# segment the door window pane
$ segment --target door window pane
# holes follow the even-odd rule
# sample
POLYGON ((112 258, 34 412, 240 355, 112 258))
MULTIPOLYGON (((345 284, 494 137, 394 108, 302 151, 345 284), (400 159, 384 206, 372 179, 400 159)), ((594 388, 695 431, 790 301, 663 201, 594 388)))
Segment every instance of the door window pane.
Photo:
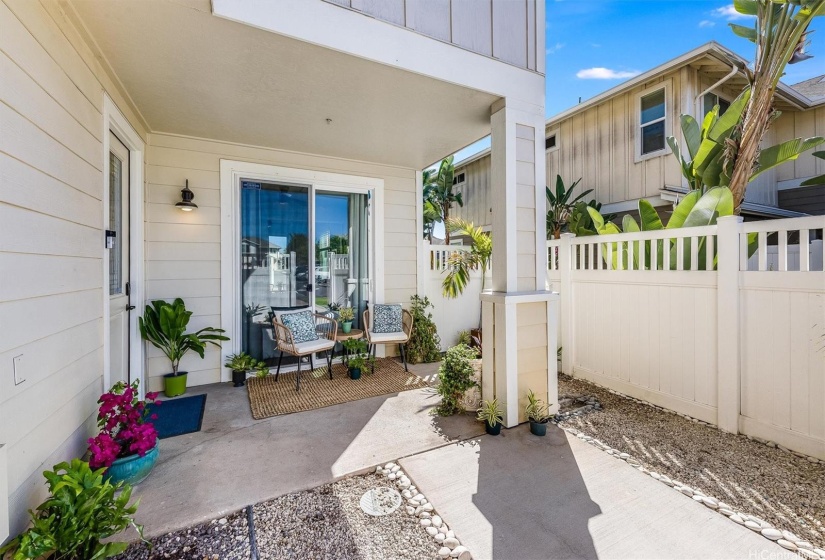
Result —
POLYGON ((310 201, 308 187, 271 184, 242 180, 241 199, 241 293, 243 310, 242 323, 242 350, 257 359, 271 361, 276 357, 271 321, 273 313, 287 310, 305 308, 311 304, 310 285, 313 279, 310 267, 309 222, 310 201))
POLYGON ((122 249, 123 231, 122 223, 123 209, 123 185, 123 167, 122 162, 114 153, 110 153, 109 203, 109 229, 115 231, 114 245, 109 251, 109 295, 120 295, 123 291, 123 281, 122 277, 123 265, 123 253, 122 249))

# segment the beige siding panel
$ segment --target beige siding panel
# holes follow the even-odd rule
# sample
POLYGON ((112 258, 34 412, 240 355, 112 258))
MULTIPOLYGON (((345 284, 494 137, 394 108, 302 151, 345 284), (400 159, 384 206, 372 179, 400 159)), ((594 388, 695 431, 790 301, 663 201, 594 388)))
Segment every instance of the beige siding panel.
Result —
POLYGON ((171 280, 151 279, 147 275, 146 288, 147 299, 173 299, 184 295, 188 298, 205 297, 220 297, 220 280, 211 278, 201 279, 175 279, 171 280))
MULTIPOLYGON (((146 203, 164 205, 171 207, 182 198, 180 193, 184 184, 178 185, 147 184, 146 187, 146 203)), ((195 195, 195 201, 199 208, 199 213, 205 209, 216 208, 220 208, 220 191, 216 189, 212 189, 206 188, 199 184, 196 185, 190 180, 190 189, 197 189, 195 195)))
POLYGON ((98 229, 102 228, 102 204, 98 199, 64 183, 21 161, 0 153, 0 200, 12 205, 42 214, 98 229))
POLYGON ((145 239, 148 242, 163 241, 171 241, 193 243, 198 243, 209 242, 213 243, 220 242, 220 225, 197 225, 181 223, 175 224, 146 222, 145 239))
POLYGON ((198 261, 188 260, 190 261, 151 261, 147 263, 146 272, 147 277, 153 278, 155 280, 176 280, 199 279, 220 279, 220 260, 198 261))
MULTIPOLYGON (((783 113, 774 123, 772 128, 775 132, 775 136, 778 141, 795 138, 794 118, 792 113, 783 113)), ((776 169, 778 181, 793 179, 795 175, 794 164, 785 164, 777 167, 776 169)))
POLYGON ((198 205, 197 211, 189 212, 183 212, 173 205, 180 200, 180 193, 178 193, 177 200, 173 199, 172 201, 163 203, 147 203, 145 206, 145 221, 158 224, 205 225, 212 225, 220 223, 220 209, 217 207, 212 207, 202 206, 198 196, 195 196, 195 201, 198 205))
POLYGON ((527 67, 527 7, 526 2, 501 2, 495 1, 492 6, 492 27, 493 57, 517 66, 527 67))
POLYGON ((409 233, 415 235, 417 231, 417 222, 413 219, 393 219, 387 221, 385 228, 385 232, 390 233, 409 233))
POLYGON ((628 146, 631 142, 630 134, 628 126, 627 107, 627 100, 625 95, 612 100, 613 129, 610 144, 611 163, 612 175, 609 190, 606 189, 597 193, 596 200, 600 202, 611 202, 624 200, 627 194, 626 178, 629 168, 634 160, 630 159, 628 146))
POLYGON ((406 26, 422 34, 447 42, 451 41, 451 0, 420 0, 416 2, 405 2, 406 18, 406 26))
POLYGON ((100 259, 17 253, 0 253, 0 271, 15 271, 15 282, 0 281, 0 302, 3 302, 102 288, 102 272, 100 259))
POLYGON ((452 19, 451 23, 452 31, 452 39, 455 44, 475 52, 488 56, 492 56, 492 34, 479 31, 492 29, 492 0, 477 0, 473 1, 461 0, 453 0, 451 4, 452 19))
POLYGON ((597 138, 594 158, 597 168, 593 183, 581 184, 577 191, 577 195, 589 189, 594 189, 594 193, 587 196, 584 200, 596 198, 595 194, 599 192, 610 192, 611 184, 614 170, 611 164, 612 156, 610 148, 611 144, 612 114, 613 104, 610 100, 597 107, 597 138))
MULTIPOLYGON (((211 189, 219 192, 220 186, 220 177, 218 171, 206 171, 156 165, 151 161, 147 160, 146 171, 146 179, 148 183, 156 185, 164 185, 178 188, 178 191, 183 188, 187 179, 190 181, 190 188, 197 190, 211 189)), ((157 138, 153 134, 152 139, 157 138)))
POLYGON ((162 261, 213 260, 220 261, 220 243, 196 243, 198 244, 175 242, 154 242, 147 245, 145 256, 147 262, 162 261))
POLYGON ((5 230, 13 234, 0 236, 0 252, 26 253, 70 256, 101 259, 102 249, 101 231, 97 229, 0 203, 0 222, 5 230))
MULTIPOLYGON (((803 138, 809 138, 815 136, 817 132, 816 128, 815 115, 813 111, 793 113, 795 129, 795 137, 803 138)), ((816 172, 816 159, 811 156, 809 152, 799 156, 793 163, 794 169, 794 174, 796 178, 814 176, 816 172)))

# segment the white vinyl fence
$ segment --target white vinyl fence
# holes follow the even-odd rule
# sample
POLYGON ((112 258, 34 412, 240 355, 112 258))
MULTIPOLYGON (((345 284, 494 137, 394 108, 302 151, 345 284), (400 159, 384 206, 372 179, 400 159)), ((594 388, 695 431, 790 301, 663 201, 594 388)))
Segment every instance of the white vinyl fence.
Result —
POLYGON ((560 292, 560 321, 563 371, 635 397, 711 423, 727 431, 743 433, 770 440, 803 453, 825 460, 825 278, 822 240, 825 216, 808 217, 743 223, 736 217, 724 217, 714 226, 575 238, 572 234, 548 243, 548 280, 552 290, 560 292))
MULTIPOLYGON (((479 328, 481 308, 479 296, 481 292, 481 274, 479 270, 472 271, 470 280, 463 294, 453 300, 442 295, 442 282, 447 273, 450 254, 457 252, 470 250, 466 247, 451 245, 431 245, 425 241, 423 255, 423 292, 419 295, 428 297, 435 307, 431 311, 441 339, 441 349, 445 350, 456 344, 460 331, 479 328)), ((489 288, 490 279, 488 270, 487 284, 489 288)))

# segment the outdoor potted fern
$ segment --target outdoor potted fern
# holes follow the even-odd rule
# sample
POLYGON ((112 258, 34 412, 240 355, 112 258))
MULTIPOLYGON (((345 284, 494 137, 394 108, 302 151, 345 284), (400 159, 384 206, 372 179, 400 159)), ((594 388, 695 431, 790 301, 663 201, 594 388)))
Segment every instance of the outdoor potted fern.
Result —
POLYGON ((191 350, 195 351, 203 360, 206 343, 220 347, 219 341, 226 341, 230 339, 223 335, 224 329, 207 327, 193 333, 185 332, 193 312, 186 310, 183 299, 177 298, 171 304, 163 300, 156 300, 146 306, 144 316, 138 319, 142 338, 161 350, 171 362, 172 372, 164 375, 164 392, 167 397, 173 397, 185 393, 188 372, 179 371, 180 360, 191 350))
POLYGON ((530 424, 530 429, 531 433, 537 436, 546 436, 547 424, 552 417, 549 413, 549 409, 548 404, 538 398, 532 390, 527 393, 528 404, 525 408, 525 414, 530 424))
POLYGON ((354 318, 354 311, 352 307, 343 307, 339 310, 338 314, 342 329, 343 333, 350 333, 352 326, 354 318))
POLYGON ((477 411, 478 414, 477 419, 485 422, 485 430, 488 435, 499 435, 500 433, 503 421, 503 412, 496 398, 490 401, 482 401, 481 407, 477 411))
POLYGON ((224 366, 232 370, 232 379, 234 387, 240 387, 244 385, 247 377, 247 372, 257 368, 259 364, 254 358, 248 354, 242 352, 237 354, 232 354, 228 356, 224 366))

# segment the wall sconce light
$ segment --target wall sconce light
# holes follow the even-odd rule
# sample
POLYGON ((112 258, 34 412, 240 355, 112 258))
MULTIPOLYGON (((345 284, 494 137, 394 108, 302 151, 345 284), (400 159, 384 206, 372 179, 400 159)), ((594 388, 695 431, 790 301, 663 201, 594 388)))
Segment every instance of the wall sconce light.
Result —
POLYGON ((183 211, 191 211, 199 207, 192 201, 194 198, 194 193, 189 189, 188 184, 188 180, 187 178, 185 187, 181 191, 181 201, 176 203, 176 207, 183 211))

